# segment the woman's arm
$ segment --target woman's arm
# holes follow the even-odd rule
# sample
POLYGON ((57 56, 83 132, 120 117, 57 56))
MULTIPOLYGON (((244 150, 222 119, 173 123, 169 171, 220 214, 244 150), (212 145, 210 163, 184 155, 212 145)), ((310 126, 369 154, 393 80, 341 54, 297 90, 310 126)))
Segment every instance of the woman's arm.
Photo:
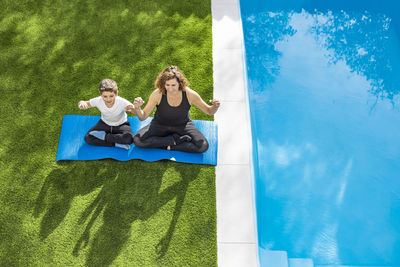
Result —
POLYGON ((209 115, 214 115, 217 111, 220 105, 220 104, 219 100, 213 99, 214 100, 210 100, 211 106, 206 103, 200 96, 198 93, 193 90, 189 88, 186 88, 186 90, 188 98, 190 104, 193 104, 205 113, 209 115))
POLYGON ((157 88, 150 96, 148 102, 143 110, 142 111, 141 106, 145 103, 141 97, 139 97, 135 98, 134 102, 134 106, 135 112, 139 119, 142 121, 148 118, 151 113, 154 109, 156 105, 160 102, 161 97, 161 93, 157 88))
POLYGON ((79 101, 78 106, 79 109, 81 109, 85 110, 92 107, 90 104, 90 101, 86 101, 83 100, 79 101))

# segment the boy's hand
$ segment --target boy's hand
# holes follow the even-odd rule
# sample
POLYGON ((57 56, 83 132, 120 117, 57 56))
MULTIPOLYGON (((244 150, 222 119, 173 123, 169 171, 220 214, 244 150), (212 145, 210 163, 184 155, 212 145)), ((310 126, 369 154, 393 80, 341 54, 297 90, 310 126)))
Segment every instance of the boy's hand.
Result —
POLYGON ((141 97, 136 97, 134 100, 134 104, 133 102, 135 109, 141 108, 140 107, 145 103, 141 97))
POLYGON ((79 109, 81 109, 85 110, 89 108, 89 107, 86 101, 80 101, 78 104, 79 109))
POLYGON ((136 114, 134 108, 134 106, 133 105, 129 105, 125 107, 125 108, 126 111, 130 111, 131 113, 136 114))

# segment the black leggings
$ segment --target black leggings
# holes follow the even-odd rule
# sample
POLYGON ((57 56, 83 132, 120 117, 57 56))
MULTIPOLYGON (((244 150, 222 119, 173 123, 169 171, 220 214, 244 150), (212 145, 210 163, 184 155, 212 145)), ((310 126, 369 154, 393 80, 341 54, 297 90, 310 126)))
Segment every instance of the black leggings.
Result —
POLYGON ((105 146, 110 147, 115 145, 115 143, 124 144, 132 144, 134 135, 130 127, 130 123, 128 121, 118 126, 110 126, 101 120, 99 120, 97 124, 90 129, 86 134, 84 139, 88 144, 92 145, 101 146, 105 146), (106 133, 105 140, 99 139, 89 134, 92 131, 105 131, 106 133))
POLYGON ((135 146, 146 148, 161 148, 166 149, 169 145, 171 150, 184 151, 184 152, 199 153, 205 152, 209 146, 208 142, 202 133, 197 129, 192 121, 190 121, 185 124, 181 126, 167 126, 159 124, 153 120, 150 124, 144 127, 138 131, 134 138, 135 146), (177 145, 174 145, 175 142, 173 137, 170 135, 177 134, 181 136, 188 135, 192 138, 191 142, 183 142, 177 145))

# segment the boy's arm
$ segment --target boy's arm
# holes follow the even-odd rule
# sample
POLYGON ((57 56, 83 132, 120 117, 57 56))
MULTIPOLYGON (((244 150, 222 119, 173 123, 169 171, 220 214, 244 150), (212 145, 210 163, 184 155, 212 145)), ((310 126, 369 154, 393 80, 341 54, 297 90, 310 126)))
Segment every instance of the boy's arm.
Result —
POLYGON ((79 109, 81 109, 85 110, 92 107, 90 103, 90 101, 86 101, 83 100, 79 101, 78 105, 79 109))

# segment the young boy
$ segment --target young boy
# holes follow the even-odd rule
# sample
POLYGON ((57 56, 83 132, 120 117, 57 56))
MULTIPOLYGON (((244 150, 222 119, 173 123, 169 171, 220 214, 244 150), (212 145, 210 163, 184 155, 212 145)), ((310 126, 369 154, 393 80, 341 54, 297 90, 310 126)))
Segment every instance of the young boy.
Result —
POLYGON ((133 141, 134 135, 130 127, 130 124, 127 120, 127 116, 126 111, 130 111, 134 114, 134 108, 132 103, 125 99, 118 96, 118 90, 117 83, 113 80, 109 79, 105 79, 100 82, 99 91, 101 96, 93 98, 88 101, 81 100, 78 104, 78 108, 85 110, 92 107, 97 107, 101 113, 101 118, 97 124, 91 128, 85 136, 85 141, 89 144, 99 146, 105 146, 109 147, 113 146, 128 149, 133 141))

